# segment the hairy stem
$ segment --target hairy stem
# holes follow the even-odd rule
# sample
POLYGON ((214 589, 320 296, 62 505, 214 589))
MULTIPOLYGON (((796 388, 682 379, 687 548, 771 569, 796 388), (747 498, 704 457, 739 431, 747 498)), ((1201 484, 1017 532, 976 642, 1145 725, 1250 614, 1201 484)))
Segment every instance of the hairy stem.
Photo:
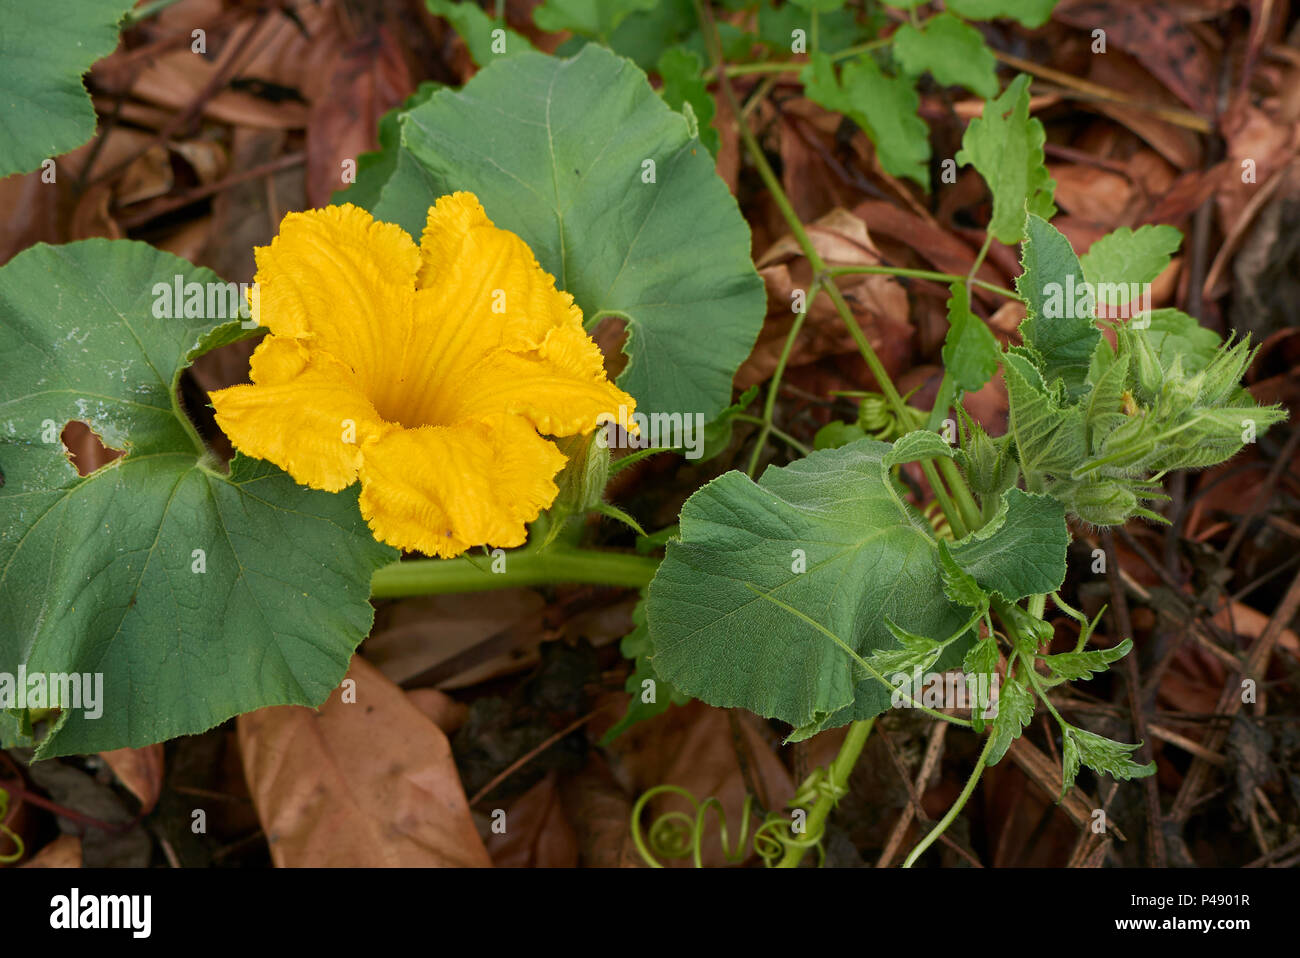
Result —
POLYGON ((964 807, 969 799, 980 779, 995 737, 989 734, 975 766, 964 788, 953 805, 935 827, 909 854, 902 867, 910 868, 929 847, 942 836, 964 807))
MULTIPOLYGON (((806 821, 806 834, 811 836, 820 834, 835 803, 837 796, 847 789, 848 780, 867 741, 874 723, 874 718, 852 722, 839 751, 827 770, 826 783, 813 807, 808 813, 806 821)), ((790 844, 776 867, 789 868, 798 867, 808 846, 790 844)))

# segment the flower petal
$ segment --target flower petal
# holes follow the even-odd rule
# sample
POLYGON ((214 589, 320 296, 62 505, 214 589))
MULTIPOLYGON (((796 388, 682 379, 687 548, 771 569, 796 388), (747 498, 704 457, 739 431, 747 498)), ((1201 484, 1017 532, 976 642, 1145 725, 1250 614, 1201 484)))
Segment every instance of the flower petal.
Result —
POLYGON ((453 421, 476 419, 502 412, 525 416, 539 432, 557 436, 568 436, 593 430, 605 416, 625 423, 636 406, 635 400, 607 380, 600 350, 580 327, 558 327, 551 330, 538 348, 525 352, 497 351, 478 365, 453 396, 448 412, 453 421), (625 407, 625 415, 619 416, 619 406, 625 407))
POLYGON ((255 385, 238 385, 209 394, 217 423, 240 453, 270 461, 286 471, 298 482, 320 490, 339 491, 356 481, 364 443, 377 439, 396 428, 384 422, 359 387, 353 371, 328 354, 312 351, 293 339, 273 335, 265 338, 254 353, 249 366, 255 385))
POLYGON ((272 244, 255 250, 258 269, 254 291, 254 317, 277 335, 297 338, 344 361, 361 375, 364 388, 381 387, 375 397, 383 406, 385 389, 394 379, 385 362, 397 355, 409 329, 420 253, 410 238, 399 226, 375 221, 367 211, 348 205, 286 215, 272 244))
POLYGON ((402 379, 428 383, 421 396, 413 396, 404 423, 448 423, 447 407, 472 370, 497 349, 526 350, 538 348, 552 329, 566 327, 582 330, 582 314, 570 295, 556 289, 554 279, 540 267, 528 246, 516 234, 494 227, 474 195, 462 192, 443 197, 430 210, 421 248, 422 263, 412 332, 404 350, 402 379))
POLYGON ((558 490, 553 478, 567 461, 555 446, 540 437, 526 421, 517 417, 499 417, 492 421, 446 426, 430 426, 394 431, 365 449, 361 471, 360 507, 377 539, 406 550, 418 551, 433 556, 455 556, 476 545, 512 547, 525 542, 526 524, 553 502, 558 490))

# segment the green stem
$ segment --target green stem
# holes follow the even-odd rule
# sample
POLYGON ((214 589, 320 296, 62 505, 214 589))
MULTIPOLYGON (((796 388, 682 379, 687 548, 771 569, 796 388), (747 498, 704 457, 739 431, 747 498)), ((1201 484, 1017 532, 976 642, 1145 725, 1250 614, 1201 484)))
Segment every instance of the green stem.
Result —
POLYGON ((554 584, 577 583, 643 589, 654 576, 660 560, 653 557, 557 546, 549 549, 525 549, 505 553, 502 572, 490 572, 492 560, 486 565, 476 564, 468 558, 408 560, 391 564, 376 571, 372 578, 372 598, 391 598, 416 595, 461 593, 554 584))
POLYGON ((819 291, 820 281, 814 280, 804 297, 804 301, 787 336, 767 391, 761 423, 761 428, 746 473, 753 478, 761 454, 769 434, 774 431, 773 418, 779 386, 795 342, 808 314, 812 300, 819 291))
MULTIPOLYGON (((846 789, 849 778, 867 742, 874 723, 874 718, 852 722, 839 751, 829 767, 826 784, 806 819, 806 834, 811 836, 820 834, 836 801, 836 796, 846 789)), ((788 868, 798 867, 808 846, 803 844, 786 846, 785 854, 775 867, 788 868)))
POLYGON ((910 868, 929 847, 942 836, 964 807, 974 790, 984 770, 994 739, 994 735, 988 734, 984 748, 963 790, 953 805, 935 827, 912 851, 903 864, 903 868, 910 868))
MULTIPOLYGON (((880 265, 863 265, 861 266, 845 266, 828 268, 827 273, 831 276, 862 274, 890 275, 906 278, 923 279, 946 283, 967 282, 1010 299, 1021 300, 1020 296, 1011 290, 989 282, 959 275, 927 270, 880 265)), ((975 269, 980 264, 977 259, 975 269)))

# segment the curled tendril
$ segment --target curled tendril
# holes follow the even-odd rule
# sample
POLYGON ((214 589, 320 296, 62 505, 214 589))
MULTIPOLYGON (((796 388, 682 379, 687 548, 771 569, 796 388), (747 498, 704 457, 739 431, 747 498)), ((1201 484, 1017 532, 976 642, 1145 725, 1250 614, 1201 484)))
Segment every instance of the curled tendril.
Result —
MULTIPOLYGON (((702 856, 706 817, 711 810, 717 814, 719 840, 725 860, 733 864, 743 862, 750 849, 763 860, 765 867, 771 867, 791 848, 817 848, 820 862, 824 861, 824 850, 821 846, 825 824, 819 824, 814 832, 799 834, 795 832, 793 818, 774 811, 769 811, 750 839, 749 832, 751 819, 756 813, 754 795, 747 794, 743 802, 739 832, 733 848, 728 848, 729 832, 725 811, 717 797, 709 797, 702 802, 683 787, 664 784, 650 789, 641 795, 631 811, 631 834, 637 850, 650 867, 663 868, 661 859, 681 859, 692 857, 695 868, 703 868, 702 856), (641 825, 642 812, 653 798, 663 794, 679 795, 691 805, 692 812, 666 811, 653 820, 647 833, 643 835, 641 825)), ((820 767, 806 778, 789 804, 791 808, 808 808, 824 795, 835 803, 847 793, 847 788, 834 786, 820 767)))
POLYGON ((3 820, 8 813, 9 801, 9 793, 4 789, 0 787, 0 836, 7 837, 16 850, 11 853, 0 853, 0 864, 11 864, 21 859, 25 853, 25 846, 21 837, 7 826, 3 820))
MULTIPOLYGON (((880 393, 853 391, 834 391, 833 395, 859 398, 858 425, 876 440, 892 441, 905 434, 924 427, 926 416, 922 411, 905 406, 907 413, 900 418, 885 397, 880 393)), ((910 397, 910 392, 903 400, 910 397)))

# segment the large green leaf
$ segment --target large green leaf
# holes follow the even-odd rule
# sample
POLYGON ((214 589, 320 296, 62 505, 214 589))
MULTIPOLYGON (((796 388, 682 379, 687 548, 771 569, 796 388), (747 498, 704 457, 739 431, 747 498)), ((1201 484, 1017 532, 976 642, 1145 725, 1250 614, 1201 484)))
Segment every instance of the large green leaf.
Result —
POLYGON ((709 420, 730 403, 732 375, 753 346, 765 311, 764 288, 751 262, 749 230, 707 151, 691 133, 687 120, 664 104, 636 65, 592 43, 567 61, 532 53, 492 63, 458 92, 443 90, 403 117, 403 148, 394 172, 371 211, 419 236, 429 206, 438 196, 461 189, 475 192, 496 224, 517 233, 583 309, 589 329, 605 317, 626 320, 628 365, 617 381, 648 411, 702 413, 709 420))
MULTIPOLYGON (((769 468, 758 483, 732 471, 704 486, 688 500, 681 514, 681 541, 668 543, 666 557, 648 590, 647 611, 656 673, 679 689, 714 705, 742 707, 808 731, 878 714, 889 705, 890 689, 863 669, 822 629, 829 631, 863 657, 898 645, 888 623, 907 633, 943 642, 967 621, 970 613, 947 600, 937 548, 924 518, 894 494, 886 461, 892 446, 868 438, 838 449, 820 451, 785 468, 769 468)), ((952 644, 934 667, 942 669, 960 662, 968 641, 952 644)))
POLYGON ((103 716, 67 709, 39 752, 49 756, 141 745, 205 730, 238 713, 273 704, 318 705, 343 676, 351 653, 370 626, 369 584, 373 570, 396 555, 373 540, 360 517, 354 492, 335 495, 307 490, 270 465, 237 457, 228 476, 221 472, 179 407, 178 380, 186 364, 209 347, 247 335, 236 320, 156 317, 154 284, 220 282, 215 275, 143 243, 91 240, 62 247, 36 246, 0 269, 0 633, 0 671, 103 673, 103 716), (83 478, 71 466, 57 437, 68 420, 83 420, 124 457, 83 478))
POLYGON ((37 168, 43 160, 70 151, 88 140, 95 131, 95 113, 81 78, 95 61, 109 54, 117 46, 118 22, 133 5, 132 0, 68 0, 55 10, 29 0, 0 0, 0 177, 37 168))

